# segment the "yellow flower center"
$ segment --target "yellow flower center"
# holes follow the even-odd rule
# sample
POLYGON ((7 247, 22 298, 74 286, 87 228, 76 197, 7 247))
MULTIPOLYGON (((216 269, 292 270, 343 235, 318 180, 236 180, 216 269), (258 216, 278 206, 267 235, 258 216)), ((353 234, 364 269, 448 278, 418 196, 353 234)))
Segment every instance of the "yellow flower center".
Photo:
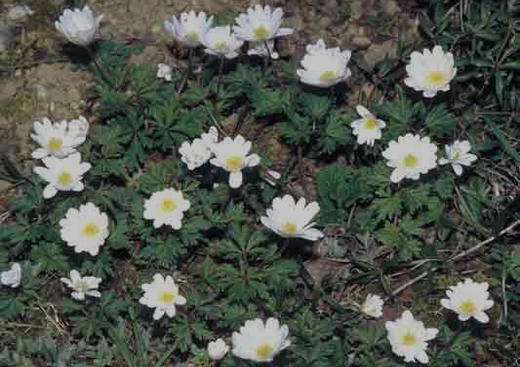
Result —
POLYGON ((256 40, 262 40, 267 38, 268 36, 268 31, 265 26, 258 26, 260 27, 256 27, 253 31, 253 35, 256 40))
POLYGON ((267 344, 260 344, 256 349, 256 354, 259 360, 266 360, 270 358, 274 350, 274 349, 271 345, 267 344))
POLYGON ((427 81, 432 84, 437 86, 443 84, 445 81, 445 77, 443 73, 439 71, 433 71, 429 73, 427 77, 427 81))
POLYGON ((186 36, 187 39, 191 42, 197 42, 199 41, 199 37, 198 33, 194 32, 189 32, 186 36))
POLYGON ((365 117, 364 119, 363 128, 366 130, 372 130, 376 129, 376 121, 374 117, 372 116, 368 117, 365 117))
POLYGON ((83 228, 82 232, 84 236, 88 237, 92 237, 96 236, 99 232, 100 231, 98 226, 97 224, 93 222, 88 222, 83 228))
POLYGON ((159 296, 158 300, 163 303, 171 303, 174 299, 176 296, 176 294, 175 293, 170 291, 171 292, 165 291, 167 292, 162 292, 159 296))
POLYGON ((452 159, 452 160, 456 160, 460 159, 460 154, 461 153, 457 152, 453 154, 452 159))
POLYGON ((243 157, 239 156, 233 156, 226 159, 226 165, 227 169, 231 171, 235 171, 239 170, 242 166, 243 162, 243 157))
POLYGON ((297 229, 297 227, 296 223, 289 221, 288 221, 284 223, 283 222, 282 229, 285 233, 292 234, 296 233, 297 229))
POLYGON ((416 343, 416 338, 414 334, 413 334, 408 330, 406 334, 402 336, 402 344, 405 346, 410 347, 415 345, 416 343))
POLYGON ((418 162, 418 160, 416 156, 412 154, 409 153, 405 155, 404 162, 405 167, 409 168, 413 168, 417 166, 418 162))
POLYGON ((329 70, 324 72, 320 75, 319 81, 323 83, 329 82, 335 79, 336 77, 336 73, 333 71, 329 70))
POLYGON ((54 154, 60 151, 62 147, 63 144, 61 139, 53 137, 48 141, 47 148, 50 152, 54 154))
POLYGON ((170 212, 174 211, 177 207, 177 204, 171 199, 164 199, 161 205, 161 210, 165 212, 170 212))
POLYGON ((68 186, 73 183, 71 182, 73 181, 72 176, 68 171, 62 171, 57 177, 57 182, 62 186, 68 186))
POLYGON ((217 42, 214 47, 217 51, 223 52, 226 51, 227 46, 226 42, 217 42))
POLYGON ((476 307, 474 303, 471 299, 469 299, 462 303, 461 303, 459 307, 460 313, 467 316, 472 315, 476 312, 476 307))
POLYGON ((80 282, 76 283, 76 290, 79 292, 84 292, 88 291, 90 287, 89 286, 87 282, 83 281, 78 281, 80 282))

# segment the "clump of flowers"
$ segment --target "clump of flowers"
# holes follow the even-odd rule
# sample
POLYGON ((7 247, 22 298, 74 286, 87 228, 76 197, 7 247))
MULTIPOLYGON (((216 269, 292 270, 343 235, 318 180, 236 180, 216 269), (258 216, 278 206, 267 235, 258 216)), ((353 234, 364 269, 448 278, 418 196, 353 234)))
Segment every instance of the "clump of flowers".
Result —
POLYGON ((209 342, 207 346, 207 351, 210 358, 211 359, 215 361, 222 359, 228 352, 230 348, 225 342, 222 338, 217 339, 217 340, 209 342))
POLYGON ((89 276, 82 277, 77 270, 70 270, 70 278, 61 277, 61 281, 74 291, 70 295, 75 299, 80 301, 84 300, 86 296, 90 296, 99 298, 101 295, 99 291, 97 290, 102 279, 97 277, 89 276))
POLYGON ((153 225, 156 229, 164 225, 168 225, 178 231, 182 226, 182 221, 184 214, 191 206, 189 200, 184 199, 183 193, 172 188, 169 188, 153 193, 149 199, 145 200, 144 207, 144 211, 143 215, 145 219, 153 220, 153 225))
POLYGON ((388 339, 392 347, 392 351, 397 355, 404 358, 404 362, 415 362, 416 360, 422 363, 428 363, 429 359, 426 350, 428 345, 427 341, 434 339, 438 333, 438 329, 434 328, 425 328, 423 322, 416 320, 410 311, 407 310, 402 313, 402 317, 394 321, 390 321, 386 322, 385 326, 388 332, 388 339))
POLYGON ((246 321, 243 327, 241 327, 239 332, 234 332, 232 336, 233 348, 231 353, 240 358, 260 362, 271 362, 278 353, 284 349, 290 346, 291 342, 288 338, 289 330, 287 325, 280 326, 278 319, 274 318, 268 318, 264 325, 263 319, 257 319, 246 321))
POLYGON ((294 31, 293 29, 280 27, 282 22, 283 14, 283 10, 280 8, 271 9, 270 5, 263 6, 257 4, 256 6, 248 8, 246 13, 240 14, 236 19, 237 25, 233 27, 233 30, 239 39, 253 42, 258 41, 262 42, 283 36, 291 35, 294 31))
POLYGON ((162 274, 155 274, 153 277, 153 282, 142 284, 141 288, 145 292, 138 302, 148 307, 155 309, 153 316, 153 320, 159 320, 165 313, 169 317, 175 316, 176 312, 176 305, 182 305, 186 304, 186 298, 185 298, 179 294, 179 290, 172 277, 168 275, 165 279, 162 274))
POLYGON ((404 136, 400 136, 397 141, 390 141, 388 148, 382 153, 384 158, 388 159, 387 165, 394 169, 390 177, 391 181, 395 183, 399 182, 404 178, 418 180, 421 174, 425 174, 430 170, 436 167, 437 157, 436 158, 437 147, 431 143, 429 137, 420 137, 419 135, 407 134, 404 136))
POLYGON ((366 144, 370 146, 374 145, 375 141, 380 139, 382 134, 381 131, 386 125, 384 121, 376 118, 368 109, 361 105, 357 105, 356 110, 361 119, 356 120, 350 124, 353 130, 353 135, 357 136, 357 144, 366 144))
POLYGON ((41 159, 45 167, 34 167, 33 171, 48 183, 43 192, 43 198, 48 199, 54 197, 58 191, 81 191, 84 189, 84 185, 82 181, 84 172, 85 174, 91 167, 90 163, 82 162, 80 153, 74 153, 65 158, 61 159, 51 156, 41 159))
POLYGON ((291 195, 286 195, 273 199, 272 208, 267 210, 267 216, 262 216, 261 221, 264 225, 282 237, 289 238, 301 238, 314 241, 323 237, 323 233, 317 229, 313 228, 314 224, 312 220, 320 210, 318 202, 312 202, 307 205, 305 198, 300 198, 297 203, 291 195))
POLYGON ((457 70, 454 66, 454 59, 452 53, 448 52, 444 53, 441 46, 436 45, 432 50, 424 49, 422 54, 414 50, 410 56, 410 62, 406 67, 407 77, 404 81, 406 85, 417 91, 422 91, 424 97, 430 98, 435 96, 440 91, 448 91, 450 88, 450 82, 455 77, 457 70))
POLYGON ((56 29, 71 42, 77 45, 85 47, 92 43, 96 38, 98 36, 100 23, 103 18, 103 14, 96 16, 89 6, 84 6, 83 9, 73 9, 75 10, 66 9, 55 23, 56 29))
POLYGON ((461 141, 457 140, 451 145, 445 145, 446 158, 440 158, 438 162, 440 165, 451 164, 454 171, 458 176, 462 175, 463 170, 463 166, 469 167, 473 162, 477 160, 477 156, 468 152, 471 150, 471 145, 469 141, 461 141))
POLYGON ((455 286, 451 286, 446 292, 447 298, 440 300, 442 306, 457 313, 459 320, 466 321, 473 318, 482 323, 486 323, 489 322, 489 316, 484 312, 491 308, 494 304, 493 300, 489 299, 488 284, 487 282, 479 283, 475 282, 471 279, 465 279, 464 282, 460 282, 455 286))
POLYGON ((351 71, 347 66, 351 56, 351 50, 340 51, 339 47, 331 48, 327 48, 324 41, 321 39, 315 44, 307 45, 306 50, 307 52, 301 62, 303 69, 298 69, 297 74, 301 82, 318 87, 326 88, 337 84, 344 81, 351 75, 351 71))
POLYGON ((68 246, 74 247, 75 253, 87 252, 94 257, 99 253, 99 249, 104 243, 109 234, 108 225, 108 218, 106 214, 100 211, 100 209, 92 203, 88 203, 80 206, 79 209, 71 208, 66 213, 65 218, 61 219, 59 223, 61 228, 60 233, 62 239, 66 242, 68 246))
POLYGON ((211 27, 213 23, 213 16, 207 18, 206 12, 195 13, 193 10, 188 13, 184 12, 180 15, 180 20, 173 14, 170 21, 165 21, 164 24, 165 29, 179 42, 189 47, 196 47, 201 45, 202 40, 206 33, 211 27))
POLYGON ((82 133, 79 129, 81 128, 80 124, 86 122, 88 132, 88 123, 81 115, 78 120, 74 120, 69 123, 65 120, 54 124, 47 118, 43 118, 41 122, 36 120, 33 124, 33 133, 29 136, 41 147, 32 152, 32 157, 36 159, 41 159, 49 156, 53 156, 59 158, 63 158, 71 154, 77 152, 75 148, 83 143, 86 138, 86 132, 82 133))
POLYGON ((382 311, 384 302, 380 296, 372 294, 368 294, 365 300, 360 308, 361 312, 369 316, 376 318, 379 318, 383 315, 382 311))
POLYGON ((213 165, 222 168, 230 173, 229 180, 229 184, 231 188, 237 188, 241 186, 243 179, 242 171, 244 168, 257 166, 260 162, 260 157, 256 154, 249 154, 252 146, 252 142, 246 141, 240 134, 233 139, 229 137, 224 138, 222 141, 214 145, 212 149, 215 155, 216 156, 209 161, 213 165))
POLYGON ((13 263, 10 269, 2 272, 0 274, 0 283, 5 286, 11 287, 12 288, 16 288, 20 285, 22 278, 22 269, 19 263, 13 263))

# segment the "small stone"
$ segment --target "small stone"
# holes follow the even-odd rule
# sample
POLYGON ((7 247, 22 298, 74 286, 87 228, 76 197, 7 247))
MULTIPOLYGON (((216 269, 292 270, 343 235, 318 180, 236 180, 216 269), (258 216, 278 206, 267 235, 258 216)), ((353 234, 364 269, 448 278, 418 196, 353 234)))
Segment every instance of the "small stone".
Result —
POLYGON ((29 7, 25 5, 18 5, 10 8, 7 14, 7 18, 11 21, 20 21, 24 20, 27 16, 34 14, 34 11, 29 7))
POLYGON ((372 42, 371 41, 368 37, 364 36, 355 36, 352 40, 352 44, 357 48, 362 50, 366 49, 370 46, 372 42))

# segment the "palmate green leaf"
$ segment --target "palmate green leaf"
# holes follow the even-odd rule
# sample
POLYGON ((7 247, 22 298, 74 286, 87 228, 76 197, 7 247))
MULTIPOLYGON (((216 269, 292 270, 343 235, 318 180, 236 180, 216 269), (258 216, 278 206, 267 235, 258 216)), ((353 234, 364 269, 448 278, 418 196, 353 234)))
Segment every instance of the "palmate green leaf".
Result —
POLYGON ((386 117, 382 119, 388 122, 383 135, 383 139, 386 143, 391 140, 396 140, 398 136, 404 135, 409 129, 412 124, 417 113, 421 110, 422 106, 421 102, 413 103, 411 100, 407 99, 403 91, 400 87, 396 87, 398 97, 394 100, 385 102, 382 106, 378 107, 377 110, 386 117))
POLYGON ((312 133, 312 121, 307 117, 298 114, 295 112, 291 111, 287 113, 288 120, 282 124, 281 129, 282 136, 288 140, 288 142, 294 145, 309 143, 312 133))
POLYGON ((272 114, 277 114, 283 112, 284 106, 288 103, 287 96, 283 91, 279 89, 273 90, 262 89, 254 90, 251 95, 251 99, 253 107, 255 111, 255 116, 264 116, 272 114))
POLYGON ((32 261, 40 266, 42 270, 47 271, 56 271, 62 273, 66 273, 70 268, 69 264, 66 257, 64 255, 62 250, 62 246, 55 243, 49 243, 41 242, 36 246, 31 249, 30 255, 31 261, 32 261))
POLYGON ((187 250, 185 249, 177 236, 173 234, 169 234, 166 239, 160 238, 152 238, 148 239, 148 245, 141 249, 138 255, 138 259, 154 262, 160 265, 170 265, 176 262, 178 257, 185 254, 187 250))
POLYGON ((456 116, 449 112, 446 105, 442 103, 433 106, 428 112, 425 118, 425 124, 429 131, 437 137, 441 138, 446 137, 453 136, 454 133, 457 126, 457 120, 456 116))
POLYGON ((327 119, 326 126, 324 132, 320 138, 320 145, 325 153, 330 154, 334 153, 341 148, 352 144, 354 140, 350 130, 348 126, 348 122, 344 116, 337 114, 331 114, 327 119))
POLYGON ((139 189, 148 194, 170 187, 175 187, 174 182, 175 176, 179 174, 180 169, 178 160, 170 159, 158 161, 148 161, 147 169, 139 178, 139 189))
POLYGON ((222 265, 220 269, 221 273, 220 285, 220 289, 226 292, 227 296, 231 302, 236 301, 241 301, 246 302, 254 300, 265 299, 269 298, 269 293, 267 291, 267 285, 260 280, 265 277, 265 273, 263 269, 257 269, 253 267, 249 267, 247 274, 243 274, 230 265, 222 265))
POLYGON ((391 249, 397 250, 399 258, 403 260, 409 260, 420 254, 421 248, 421 242, 417 238, 406 235, 404 231, 401 227, 397 226, 390 222, 387 222, 384 227, 376 232, 376 239, 381 242, 387 247, 391 249))

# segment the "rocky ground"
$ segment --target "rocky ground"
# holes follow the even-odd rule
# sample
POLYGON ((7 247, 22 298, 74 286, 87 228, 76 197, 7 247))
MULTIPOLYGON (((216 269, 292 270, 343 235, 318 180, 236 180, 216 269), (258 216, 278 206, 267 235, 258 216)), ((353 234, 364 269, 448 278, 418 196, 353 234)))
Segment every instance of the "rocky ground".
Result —
MULTIPOLYGON (((32 122, 46 116, 58 120, 71 118, 81 114, 85 106, 85 91, 91 79, 89 73, 74 69, 61 54, 62 41, 53 26, 54 20, 67 5, 65 0, 0 0, 0 86, 0 152, 19 162, 29 162, 31 147, 29 136, 32 122), (19 7, 27 5, 31 10, 19 7)), ((399 3, 394 0, 278 0, 265 2, 283 8, 286 13, 286 25, 294 28, 298 31, 292 36, 281 41, 278 47, 282 57, 302 57, 306 43, 323 37, 328 44, 356 50, 370 67, 387 56, 395 55, 399 31, 404 33, 407 43, 419 39, 417 18, 409 1, 399 3)), ((212 14, 242 11, 258 0, 92 0, 88 3, 96 12, 105 14, 102 27, 102 38, 140 42, 143 46, 143 53, 134 61, 150 63, 167 62, 173 65, 181 63, 170 51, 171 40, 162 28, 162 22, 174 13, 178 13, 189 9, 202 10, 212 14)), ((0 181, 0 197, 10 188, 7 183, 0 181)))

